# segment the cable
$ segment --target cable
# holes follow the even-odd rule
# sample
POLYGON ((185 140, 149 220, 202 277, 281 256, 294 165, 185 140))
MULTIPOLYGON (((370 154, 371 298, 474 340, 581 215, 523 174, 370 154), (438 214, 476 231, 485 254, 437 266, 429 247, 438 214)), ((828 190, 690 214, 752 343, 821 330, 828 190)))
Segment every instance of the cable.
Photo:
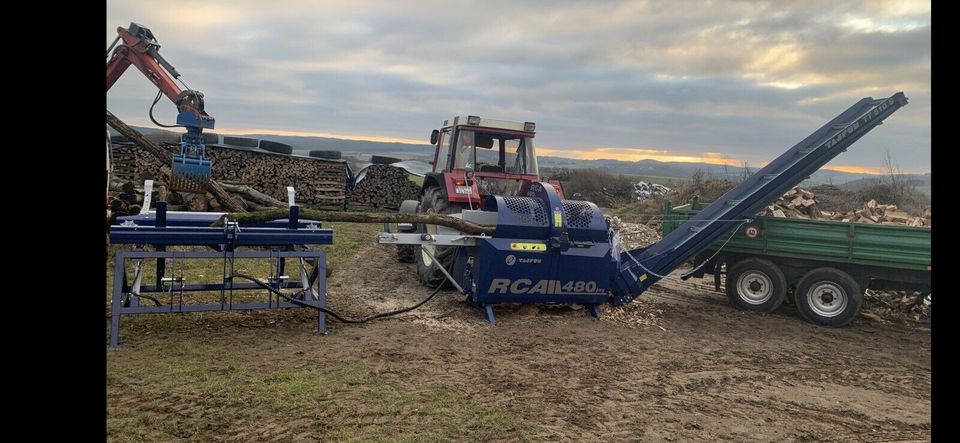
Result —
POLYGON ((161 302, 157 299, 151 296, 141 294, 130 290, 129 295, 137 296, 135 297, 145 298, 152 301, 157 305, 155 306, 162 306, 161 302))
POLYGON ((291 297, 251 276, 243 274, 236 273, 231 277, 235 277, 250 281, 259 286, 287 300, 292 303, 305 307, 309 307, 325 313, 345 323, 365 323, 372 320, 385 317, 399 314, 411 311, 421 306, 431 300, 440 290, 442 286, 439 286, 433 291, 423 300, 412 306, 398 310, 375 314, 361 319, 349 319, 342 316, 333 311, 303 302, 294 298, 305 292, 305 289, 297 292, 291 297))
MULTIPOLYGON (((464 176, 464 183, 472 187, 474 183, 475 185, 476 183, 476 178, 472 178, 473 184, 471 184, 470 183, 471 180, 466 179, 466 173, 464 176)), ((466 198, 468 199, 468 203, 470 210, 473 210, 472 201, 472 193, 466 198)), ((479 191, 479 186, 478 189, 479 191)))
MULTIPOLYGON (((121 37, 119 34, 113 41, 106 51, 106 56, 109 57, 111 52, 121 37)), ((121 46, 129 48, 129 46, 125 45, 121 46)))
POLYGON ((733 230, 730 236, 715 252, 712 256, 690 271, 681 275, 681 278, 691 275, 713 259, 734 236, 738 232, 740 228, 744 224, 750 220, 745 220, 733 230))
POLYGON ((165 125, 160 123, 154 118, 153 114, 153 110, 155 106, 159 101, 162 95, 162 91, 157 90, 159 91, 149 110, 149 116, 152 122, 158 126, 167 128, 180 127, 183 125, 165 125))
MULTIPOLYGON (((715 257, 735 235, 744 224, 752 219, 737 219, 729 221, 741 221, 740 225, 735 228, 727 239, 715 252, 712 256, 690 271, 682 275, 681 278, 685 276, 691 275, 715 257)), ((632 259, 634 263, 646 272, 658 278, 662 279, 667 277, 667 275, 660 275, 650 270, 646 267, 635 257, 628 251, 627 251, 626 255, 632 259)), ((666 252, 665 251, 647 258, 646 260, 653 258, 666 252)))

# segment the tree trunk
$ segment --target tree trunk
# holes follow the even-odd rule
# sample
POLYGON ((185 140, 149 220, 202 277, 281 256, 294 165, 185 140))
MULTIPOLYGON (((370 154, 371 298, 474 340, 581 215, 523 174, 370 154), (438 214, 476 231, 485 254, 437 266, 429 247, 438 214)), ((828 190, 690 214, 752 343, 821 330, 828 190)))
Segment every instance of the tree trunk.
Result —
MULTIPOLYGON (((446 226, 471 235, 493 235, 496 227, 485 225, 480 225, 450 216, 438 214, 425 214, 346 212, 323 211, 301 208, 299 214, 299 218, 330 222, 385 223, 412 223, 438 225, 446 226)), ((249 224, 289 218, 289 208, 283 209, 273 209, 242 213, 227 213, 211 226, 223 226, 225 218, 244 224, 249 224)))

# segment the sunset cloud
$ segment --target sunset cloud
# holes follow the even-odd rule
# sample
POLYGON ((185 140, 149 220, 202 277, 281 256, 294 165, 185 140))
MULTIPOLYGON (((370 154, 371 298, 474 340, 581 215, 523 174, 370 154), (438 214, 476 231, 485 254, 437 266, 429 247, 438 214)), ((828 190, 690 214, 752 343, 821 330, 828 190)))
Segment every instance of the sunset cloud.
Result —
MULTIPOLYGON (((931 17, 929 2, 897 1, 796 2, 749 2, 717 0, 555 2, 458 0, 410 2, 367 0, 344 2, 181 0, 151 2, 112 0, 107 5, 106 45, 116 36, 116 28, 134 21, 152 29, 164 54, 192 87, 202 91, 219 128, 255 132, 333 134, 421 143, 446 118, 463 113, 538 123, 537 143, 550 154, 577 158, 662 159, 753 165, 766 163, 864 96, 881 97, 903 90, 911 102, 835 161, 852 168, 879 168, 886 149, 908 173, 930 171, 931 17)), ((108 108, 129 123, 151 126, 146 113, 155 94, 154 85, 131 70, 108 92, 108 108)), ((177 111, 165 101, 155 109, 160 122, 172 122, 177 111)))

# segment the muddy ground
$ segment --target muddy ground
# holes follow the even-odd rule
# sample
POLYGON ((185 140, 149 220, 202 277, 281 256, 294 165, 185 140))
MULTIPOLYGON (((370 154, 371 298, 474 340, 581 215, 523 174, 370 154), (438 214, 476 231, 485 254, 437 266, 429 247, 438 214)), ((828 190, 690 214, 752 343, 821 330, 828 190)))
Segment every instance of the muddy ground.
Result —
MULTIPOLYGON (((707 279, 682 282, 671 277, 623 309, 604 308, 600 321, 570 307, 498 306, 496 326, 484 323, 481 313, 467 306, 451 291, 444 291, 421 309, 405 315, 357 326, 331 321, 329 335, 316 335, 313 315, 303 310, 124 317, 121 327, 122 349, 108 351, 107 392, 108 429, 110 441, 637 441, 925 441, 930 439, 931 343, 929 325, 910 323, 876 323, 862 317, 842 330, 806 324, 790 304, 767 316, 733 310, 707 279)), ((395 262, 392 248, 372 244, 373 227, 339 226, 340 257, 331 257, 336 270, 330 282, 330 308, 356 317, 416 303, 429 292, 416 282, 415 265, 395 262)))

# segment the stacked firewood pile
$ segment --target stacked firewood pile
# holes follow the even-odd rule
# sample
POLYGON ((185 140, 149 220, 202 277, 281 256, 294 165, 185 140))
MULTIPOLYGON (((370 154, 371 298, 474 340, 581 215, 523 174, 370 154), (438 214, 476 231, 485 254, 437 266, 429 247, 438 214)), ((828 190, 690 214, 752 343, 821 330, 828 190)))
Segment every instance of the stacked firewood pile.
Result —
POLYGON ((877 322, 910 320, 923 322, 929 321, 932 315, 932 294, 907 291, 875 291, 867 289, 864 296, 864 305, 861 315, 869 319, 877 322))
MULTIPOLYGON (((124 182, 115 179, 111 182, 110 191, 108 194, 110 211, 116 215, 130 215, 140 213, 144 200, 144 191, 142 188, 138 189, 133 182, 124 182)), ((158 195, 161 191, 157 188, 154 188, 154 196, 158 195)))
POLYGON ((398 209, 403 200, 418 200, 420 188, 409 178, 409 174, 404 169, 392 166, 375 164, 367 167, 364 176, 354 188, 349 199, 350 206, 365 206, 376 208, 398 209))
POLYGON ((661 239, 660 232, 651 227, 640 224, 629 223, 623 221, 617 216, 609 217, 611 228, 620 235, 621 243, 621 250, 631 250, 653 244, 661 239))
MULTIPOLYGON (((212 161, 211 176, 216 181, 245 185, 256 193, 244 201, 254 210, 258 207, 268 207, 261 195, 280 201, 287 201, 286 186, 294 186, 297 204, 328 209, 342 209, 346 200, 346 163, 339 161, 277 154, 260 151, 233 149, 221 146, 207 145, 207 155, 212 161)), ((125 182, 133 182, 141 187, 144 179, 158 177, 161 166, 160 160, 145 153, 132 143, 113 144, 114 176, 125 182)), ((178 146, 168 144, 162 146, 172 153, 178 152, 178 146)), ((192 196, 182 202, 167 201, 175 205, 187 205, 192 196)), ((220 203, 208 200, 207 205, 212 209, 220 203)), ((243 194, 247 191, 231 191, 227 192, 243 194)), ((198 199, 195 207, 202 206, 198 199)))
POLYGON ((921 216, 915 216, 898 209, 896 205, 887 205, 879 204, 874 200, 870 200, 861 208, 845 212, 835 211, 822 211, 818 209, 815 194, 809 191, 798 187, 788 191, 773 204, 766 207, 759 215, 765 216, 812 219, 873 224, 896 224, 912 226, 931 226, 931 211, 928 207, 921 216))

